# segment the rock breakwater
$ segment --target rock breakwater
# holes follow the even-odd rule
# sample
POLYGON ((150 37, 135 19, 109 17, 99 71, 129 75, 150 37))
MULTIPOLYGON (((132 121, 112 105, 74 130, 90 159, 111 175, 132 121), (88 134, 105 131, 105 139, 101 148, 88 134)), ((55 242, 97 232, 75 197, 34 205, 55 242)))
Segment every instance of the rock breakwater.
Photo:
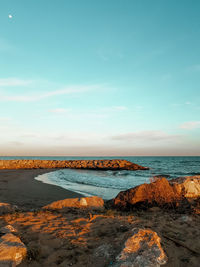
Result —
POLYGON ((0 169, 45 169, 64 168, 83 169, 104 170, 147 170, 150 168, 141 166, 125 160, 120 160, 115 159, 117 160, 0 160, 0 169))

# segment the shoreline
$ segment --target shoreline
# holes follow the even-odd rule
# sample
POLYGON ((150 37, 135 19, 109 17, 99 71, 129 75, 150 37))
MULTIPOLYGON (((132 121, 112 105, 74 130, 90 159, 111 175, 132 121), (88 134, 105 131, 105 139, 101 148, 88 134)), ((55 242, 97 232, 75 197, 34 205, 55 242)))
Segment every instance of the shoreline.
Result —
POLYGON ((0 170, 0 202, 4 202, 21 207, 27 209, 31 209, 40 208, 54 201, 55 201, 67 198, 79 198, 84 196, 80 194, 66 189, 59 186, 50 184, 44 183, 35 179, 39 175, 54 171, 59 169, 39 169, 17 170, 9 170, 0 170))

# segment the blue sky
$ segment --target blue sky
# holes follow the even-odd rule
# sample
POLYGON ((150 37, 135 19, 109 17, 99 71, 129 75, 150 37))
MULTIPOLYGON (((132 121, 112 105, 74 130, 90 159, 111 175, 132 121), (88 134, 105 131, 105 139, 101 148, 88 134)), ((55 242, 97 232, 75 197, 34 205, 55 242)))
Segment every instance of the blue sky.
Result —
POLYGON ((0 155, 99 155, 103 156, 146 155, 200 155, 200 0, 170 0, 100 0, 58 0, 0 0, 0 155))

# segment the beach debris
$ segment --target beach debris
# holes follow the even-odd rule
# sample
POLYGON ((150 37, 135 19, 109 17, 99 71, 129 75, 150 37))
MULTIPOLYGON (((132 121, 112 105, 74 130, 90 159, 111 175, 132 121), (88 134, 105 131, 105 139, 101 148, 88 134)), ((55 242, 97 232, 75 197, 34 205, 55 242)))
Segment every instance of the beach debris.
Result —
POLYGON ((127 266, 131 267, 135 266, 154 267, 158 267, 161 265, 166 264, 167 260, 167 257, 160 243, 161 240, 157 233, 153 231, 150 229, 146 229, 134 228, 133 231, 133 236, 132 236, 126 241, 123 249, 119 255, 117 257, 115 263, 111 266, 118 267, 127 266))
POLYGON ((0 228, 0 233, 5 233, 3 234, 10 233, 16 233, 17 231, 12 225, 8 225, 0 228))
POLYGON ((43 207, 43 209, 54 210, 60 210, 66 208, 84 208, 91 209, 100 210, 104 209, 104 201, 101 197, 95 196, 91 197, 84 197, 79 199, 79 198, 66 199, 53 202, 50 204, 43 207))
POLYGON ((27 254, 27 249, 25 245, 22 242, 19 237, 16 236, 11 233, 8 233, 0 237, 0 265, 6 262, 10 264, 10 263, 13 264, 9 266, 12 266, 19 265, 26 256, 27 254))
POLYGON ((15 207, 8 203, 0 203, 0 215, 4 215, 3 214, 15 212, 16 208, 15 210, 15 207))

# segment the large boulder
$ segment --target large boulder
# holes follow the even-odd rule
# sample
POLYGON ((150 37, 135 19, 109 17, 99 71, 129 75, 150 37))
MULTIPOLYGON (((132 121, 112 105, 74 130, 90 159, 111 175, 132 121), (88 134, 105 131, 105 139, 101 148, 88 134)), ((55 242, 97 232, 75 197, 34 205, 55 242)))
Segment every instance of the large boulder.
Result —
POLYGON ((67 208, 80 208, 95 209, 100 210, 104 208, 104 202, 102 198, 95 196, 91 197, 85 197, 78 199, 80 198, 67 199, 56 201, 50 204, 43 207, 43 209, 54 210, 61 210, 67 208))
POLYGON ((161 246, 160 242, 161 240, 157 233, 149 229, 142 229, 136 228, 134 229, 133 230, 133 236, 130 237, 126 242, 123 249, 119 255, 117 257, 115 262, 113 266, 116 267, 158 267, 161 265, 165 264, 167 261, 167 257, 164 251, 161 246))
POLYGON ((179 197, 172 187, 169 183, 167 179, 163 178, 159 179, 152 183, 148 184, 143 184, 125 191, 121 191, 116 197, 113 201, 114 206, 119 208, 126 209, 132 208, 133 206, 137 207, 138 206, 143 206, 147 207, 155 205, 160 206, 166 205, 170 205, 175 202, 176 202, 179 197))
POLYGON ((197 176, 190 176, 177 178, 170 181, 171 186, 173 186, 173 187, 178 193, 186 198, 190 199, 191 198, 196 198, 200 197, 200 175, 195 175, 197 176))
POLYGON ((187 204, 189 199, 194 199, 200 197, 200 175, 196 176, 181 177, 169 181, 165 178, 158 178, 153 182, 149 184, 143 184, 125 191, 122 191, 113 199, 112 204, 116 207, 123 209, 129 209, 133 207, 139 207, 137 206, 144 207, 157 206, 164 207, 162 206, 174 207, 187 204))
POLYGON ((20 264, 27 254, 27 249, 26 247, 19 238, 14 235, 10 233, 9 233, 2 236, 1 235, 0 242, 0 265, 7 264, 11 265, 9 266, 14 266, 20 264))

